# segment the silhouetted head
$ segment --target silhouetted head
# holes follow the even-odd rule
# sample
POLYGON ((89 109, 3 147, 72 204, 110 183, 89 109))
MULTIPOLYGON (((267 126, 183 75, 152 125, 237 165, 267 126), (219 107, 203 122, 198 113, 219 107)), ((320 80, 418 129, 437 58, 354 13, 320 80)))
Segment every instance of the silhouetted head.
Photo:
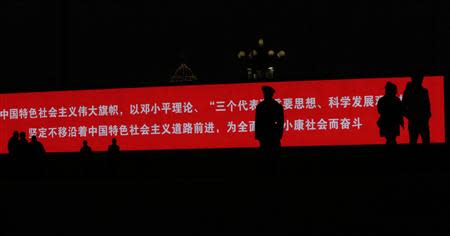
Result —
POLYGON ((84 140, 83 142, 83 146, 87 146, 88 143, 87 140, 84 140))
POLYGON ((14 131, 13 134, 14 139, 15 138, 19 138, 19 132, 18 131, 14 131))
POLYGON ((24 132, 20 132, 20 139, 26 139, 26 133, 24 132))
POLYGON ((385 95, 391 96, 395 96, 397 93, 397 86, 394 84, 390 82, 387 82, 385 86, 385 95))
POLYGON ((262 89, 264 95, 264 99, 272 99, 275 92, 274 88, 273 88, 269 86, 263 86, 262 89))
POLYGON ((423 81, 423 75, 419 74, 415 74, 411 76, 411 80, 413 85, 416 86, 421 86, 423 81))
POLYGON ((112 144, 115 144, 113 145, 117 144, 117 142, 116 138, 113 138, 112 140, 112 144))
POLYGON ((34 134, 31 139, 32 142, 37 142, 37 138, 34 134))

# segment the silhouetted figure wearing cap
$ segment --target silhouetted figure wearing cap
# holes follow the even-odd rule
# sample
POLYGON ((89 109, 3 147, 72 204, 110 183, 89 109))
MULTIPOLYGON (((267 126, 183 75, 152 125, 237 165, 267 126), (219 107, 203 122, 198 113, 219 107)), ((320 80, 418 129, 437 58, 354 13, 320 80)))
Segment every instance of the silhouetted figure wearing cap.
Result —
POLYGON ((423 78, 424 77, 417 75, 412 76, 412 81, 408 83, 404 92, 402 101, 404 113, 408 120, 408 128, 409 132, 410 144, 417 144, 418 137, 421 136, 422 142, 424 144, 430 144, 430 139, 429 120, 431 117, 431 110, 430 101, 429 97, 428 90, 422 86, 423 78))
POLYGON ((400 126, 404 127, 404 123, 402 109, 402 103, 400 99, 396 96, 397 92, 397 86, 391 82, 387 82, 385 88, 385 94, 378 102, 377 108, 380 115, 377 124, 380 130, 380 136, 386 138, 386 144, 396 144, 396 137, 400 135, 400 126))
POLYGON ((8 151, 10 156, 12 157, 16 157, 17 155, 18 150, 19 146, 19 133, 18 131, 14 131, 12 137, 9 139, 8 144, 8 151))
POLYGON ((42 143, 38 141, 36 136, 32 136, 31 142, 29 144, 30 154, 33 155, 34 158, 41 158, 45 156, 45 149, 42 143))
POLYGON ((117 158, 120 152, 120 148, 117 144, 117 139, 115 138, 112 139, 112 144, 108 146, 108 156, 110 157, 117 158))
POLYGON ((281 140, 283 132, 284 120, 284 113, 282 105, 277 102, 273 98, 275 91, 272 87, 267 86, 263 86, 262 89, 264 96, 264 101, 260 102, 256 107, 255 128, 255 137, 260 143, 260 147, 263 152, 267 155, 274 155, 280 149, 281 145, 281 140))

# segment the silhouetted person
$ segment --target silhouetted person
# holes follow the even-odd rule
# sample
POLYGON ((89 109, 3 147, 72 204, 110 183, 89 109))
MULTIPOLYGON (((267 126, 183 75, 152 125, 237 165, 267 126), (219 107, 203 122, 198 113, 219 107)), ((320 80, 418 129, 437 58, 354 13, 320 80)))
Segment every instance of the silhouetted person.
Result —
POLYGON ((33 157, 37 158, 41 158, 45 156, 45 149, 41 142, 38 141, 36 137, 37 136, 32 136, 31 142, 29 144, 30 154, 34 156, 33 157))
POLYGON ((29 143, 27 139, 26 134, 25 132, 20 132, 19 137, 19 141, 17 149, 17 156, 21 158, 27 158, 29 154, 29 143))
POLYGON ((88 157, 92 155, 92 150, 90 146, 88 144, 87 140, 84 140, 83 143, 83 145, 81 149, 80 148, 80 153, 81 153, 83 157, 88 157))
POLYGON ((412 81, 407 83, 403 96, 402 105, 403 103, 404 114, 408 120, 408 128, 409 132, 410 144, 417 144, 418 137, 420 134, 423 144, 430 144, 430 139, 429 120, 431 116, 431 109, 429 97, 428 90, 422 86, 423 77, 418 75, 412 75, 412 81))
POLYGON ((117 145, 117 141, 116 138, 113 138, 112 140, 112 144, 108 146, 108 156, 111 157, 118 157, 120 151, 120 147, 117 145))
POLYGON ((18 150, 19 146, 19 133, 18 131, 14 131, 12 137, 9 139, 8 144, 8 151, 10 156, 12 157, 16 157, 17 155, 18 150))
POLYGON ((397 86, 391 82, 387 82, 385 88, 385 94, 378 102, 377 108, 380 115, 377 124, 380 130, 380 136, 386 138, 386 144, 396 144, 396 137, 400 135, 400 126, 404 127, 404 124, 402 108, 402 103, 400 99, 396 96, 397 92, 397 86))
POLYGON ((108 158, 107 166, 109 170, 109 174, 113 175, 112 176, 116 175, 117 167, 120 166, 117 162, 119 161, 120 149, 120 148, 117 144, 117 139, 115 138, 112 139, 112 144, 108 146, 108 150, 107 154, 108 158))
POLYGON ((264 96, 264 101, 260 102, 256 107, 255 128, 255 137, 260 143, 260 147, 263 152, 267 155, 272 155, 276 153, 280 149, 281 145, 281 140, 283 132, 284 120, 284 113, 282 105, 277 102, 273 98, 275 91, 272 87, 267 86, 263 86, 262 89, 264 96))
POLYGON ((92 160, 92 150, 90 146, 88 144, 87 140, 82 141, 83 145, 80 150, 80 173, 82 176, 86 175, 90 175, 94 169, 91 169, 93 163, 92 160))
POLYGON ((31 140, 28 145, 29 153, 28 155, 30 156, 28 162, 32 162, 26 168, 29 173, 33 175, 41 175, 46 173, 46 170, 45 165, 42 165, 44 160, 45 154, 45 149, 42 143, 38 141, 36 136, 34 134, 31 138, 31 140))

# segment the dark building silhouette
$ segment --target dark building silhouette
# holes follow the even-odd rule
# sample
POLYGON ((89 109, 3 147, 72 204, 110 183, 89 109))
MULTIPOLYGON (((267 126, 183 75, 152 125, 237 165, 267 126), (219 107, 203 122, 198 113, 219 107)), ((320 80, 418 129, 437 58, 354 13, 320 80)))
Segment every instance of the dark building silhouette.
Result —
POLYGON ((255 127, 255 137, 260 143, 261 150, 271 153, 277 150, 281 147, 281 140, 283 132, 284 122, 284 113, 282 105, 272 98, 275 92, 275 90, 271 87, 267 86, 263 86, 262 89, 264 96, 264 100, 258 104, 256 108, 255 127))
POLYGON ((403 106, 404 114, 408 120, 408 124, 409 136, 410 144, 417 144, 418 138, 420 134, 422 141, 423 144, 430 144, 430 139, 429 120, 431 117, 431 108, 428 90, 422 86, 423 76, 419 75, 413 75, 411 82, 408 83, 404 92, 402 102, 403 106))
POLYGON ((10 156, 13 157, 17 156, 18 149, 19 145, 19 133, 18 131, 14 131, 12 137, 9 139, 8 144, 8 151, 10 156))
POLYGON ((400 126, 404 127, 404 123, 402 111, 402 104, 400 99, 396 96, 397 92, 397 86, 391 82, 387 82, 385 88, 385 94, 378 102, 377 108, 380 115, 377 124, 380 130, 380 136, 386 138, 386 144, 396 144, 396 137, 400 135, 400 126))

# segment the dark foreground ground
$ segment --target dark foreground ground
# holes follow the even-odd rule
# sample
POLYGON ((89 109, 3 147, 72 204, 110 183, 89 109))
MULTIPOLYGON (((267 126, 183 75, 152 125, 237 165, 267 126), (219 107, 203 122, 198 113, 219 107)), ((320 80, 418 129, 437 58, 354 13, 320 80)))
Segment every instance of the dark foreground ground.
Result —
POLYGON ((75 154, 52 154, 44 161, 27 160, 19 161, 0 157, 0 235, 234 235, 240 233, 248 235, 338 235, 384 235, 388 233, 399 235, 447 235, 450 231, 450 163, 446 146, 440 145, 427 148, 414 148, 402 146, 394 150, 378 146, 290 149, 284 150, 278 159, 271 161, 260 158, 256 150, 218 150, 159 152, 136 152, 124 153, 116 160, 108 160, 103 153, 95 154, 90 160, 82 160, 75 154))

